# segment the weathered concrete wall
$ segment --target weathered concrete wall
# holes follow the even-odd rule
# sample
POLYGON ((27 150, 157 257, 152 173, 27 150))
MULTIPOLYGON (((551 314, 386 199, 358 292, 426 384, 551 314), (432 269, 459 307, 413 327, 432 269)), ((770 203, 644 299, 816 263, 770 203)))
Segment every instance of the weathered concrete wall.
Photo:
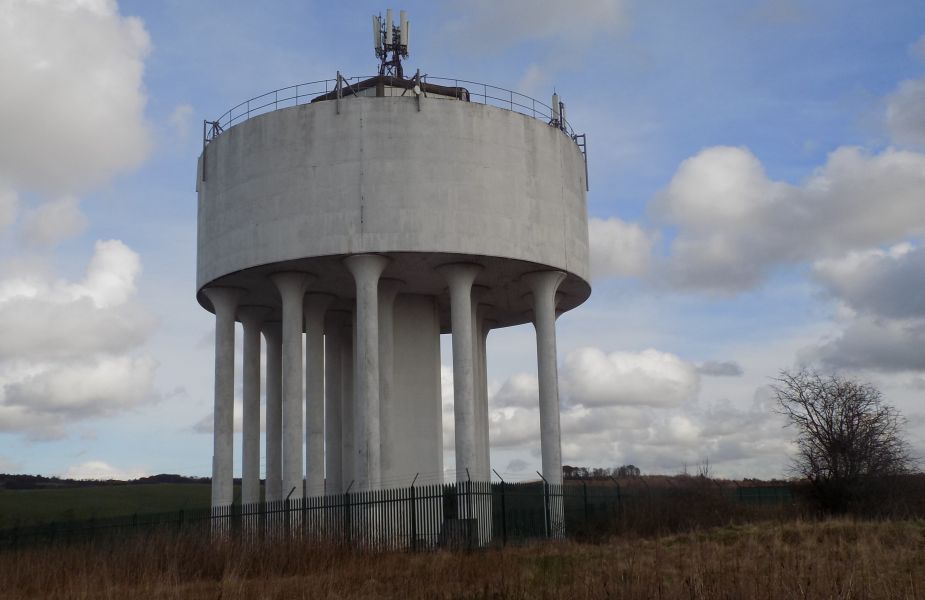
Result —
POLYGON ((341 113, 336 115, 333 101, 298 106, 255 117, 226 131, 207 147, 204 182, 200 183, 197 290, 223 276, 257 266, 301 258, 371 252, 453 253, 518 259, 560 269, 588 282, 589 273, 584 161, 576 145, 564 133, 530 117, 499 108, 454 100, 424 99, 418 112, 416 99, 406 98, 354 98, 341 102, 341 113))

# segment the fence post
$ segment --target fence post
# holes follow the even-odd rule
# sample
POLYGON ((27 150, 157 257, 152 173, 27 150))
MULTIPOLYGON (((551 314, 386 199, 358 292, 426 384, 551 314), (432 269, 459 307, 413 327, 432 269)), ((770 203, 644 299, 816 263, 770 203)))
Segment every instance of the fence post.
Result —
POLYGON ((589 520, 589 510, 588 499, 587 486, 586 482, 582 482, 583 490, 583 499, 584 517, 585 525, 587 525, 589 520))
POLYGON ((419 474, 416 474, 410 488, 411 512, 411 533, 412 551, 417 552, 417 525, 416 502, 416 495, 415 484, 419 474))
POLYGON ((472 518, 471 489, 471 478, 468 466, 466 469, 467 478, 466 485, 466 523, 467 549, 471 551, 472 539, 472 531, 470 530, 472 518))
POLYGON ((544 507, 544 519, 545 533, 547 538, 551 537, 551 525, 550 521, 551 517, 550 511, 549 492, 549 486, 548 482, 538 470, 537 473, 543 481, 544 507))
POLYGON ((351 519, 350 515, 351 511, 350 498, 350 490, 354 482, 352 480, 344 494, 344 528, 345 542, 349 547, 351 535, 351 519))
POLYGON ((506 483, 500 475, 495 469, 491 469, 498 477, 501 482, 501 515, 502 537, 502 545, 506 547, 507 539, 506 514, 506 483))

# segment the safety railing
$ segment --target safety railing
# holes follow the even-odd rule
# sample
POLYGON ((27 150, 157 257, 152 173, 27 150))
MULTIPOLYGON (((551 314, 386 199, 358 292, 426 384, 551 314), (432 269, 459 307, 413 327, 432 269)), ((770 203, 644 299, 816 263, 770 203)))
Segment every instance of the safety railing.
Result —
MULTIPOLYGON (((256 116, 284 108, 310 103, 313 99, 335 91, 339 82, 336 78, 297 84, 268 92, 249 99, 233 107, 213 121, 206 120, 203 124, 203 147, 229 128, 256 116)), ((563 114, 559 113, 546 103, 512 90, 470 80, 422 75, 424 95, 428 84, 457 88, 462 87, 468 90, 468 101, 492 106, 520 113, 546 122, 561 129, 581 146, 578 139, 585 136, 576 133, 563 114)), ((343 97, 355 94, 354 86, 375 76, 342 77, 341 82, 343 97)))

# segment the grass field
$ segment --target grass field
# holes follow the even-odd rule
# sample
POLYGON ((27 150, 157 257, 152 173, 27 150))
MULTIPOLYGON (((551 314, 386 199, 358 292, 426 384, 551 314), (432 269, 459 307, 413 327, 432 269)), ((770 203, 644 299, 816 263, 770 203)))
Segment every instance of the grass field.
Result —
POLYGON ((210 502, 210 483, 115 485, 72 488, 24 490, 0 490, 0 528, 12 526, 18 521, 21 525, 78 519, 101 518, 146 513, 170 512, 187 509, 208 507, 210 502))
POLYGON ((0 598, 266 598, 357 598, 400 597, 406 600, 425 598, 684 598, 688 599, 759 598, 913 598, 925 596, 925 521, 864 522, 833 520, 824 522, 792 521, 717 528, 654 538, 616 537, 601 543, 552 542, 455 554, 444 551, 426 554, 362 554, 295 541, 246 546, 238 542, 211 542, 201 537, 138 538, 113 545, 36 548, 0 554, 0 598))

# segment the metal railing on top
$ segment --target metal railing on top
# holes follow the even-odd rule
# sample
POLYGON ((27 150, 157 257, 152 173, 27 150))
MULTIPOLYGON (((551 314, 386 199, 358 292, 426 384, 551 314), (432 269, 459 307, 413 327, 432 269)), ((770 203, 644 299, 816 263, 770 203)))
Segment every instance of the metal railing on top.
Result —
MULTIPOLYGON (((310 103, 314 98, 335 91, 338 79, 325 79, 286 87, 271 91, 249 99, 231 108, 214 121, 204 121, 203 132, 203 146, 207 144, 230 127, 256 116, 283 108, 310 103)), ((469 101, 514 111, 556 125, 578 143, 578 138, 584 139, 584 134, 576 134, 573 128, 562 115, 554 124, 554 109, 543 102, 515 91, 483 83, 460 79, 422 75, 424 87, 429 83, 450 87, 464 87, 469 91, 469 101)), ((374 76, 345 77, 341 76, 344 96, 352 94, 355 85, 374 76)))

